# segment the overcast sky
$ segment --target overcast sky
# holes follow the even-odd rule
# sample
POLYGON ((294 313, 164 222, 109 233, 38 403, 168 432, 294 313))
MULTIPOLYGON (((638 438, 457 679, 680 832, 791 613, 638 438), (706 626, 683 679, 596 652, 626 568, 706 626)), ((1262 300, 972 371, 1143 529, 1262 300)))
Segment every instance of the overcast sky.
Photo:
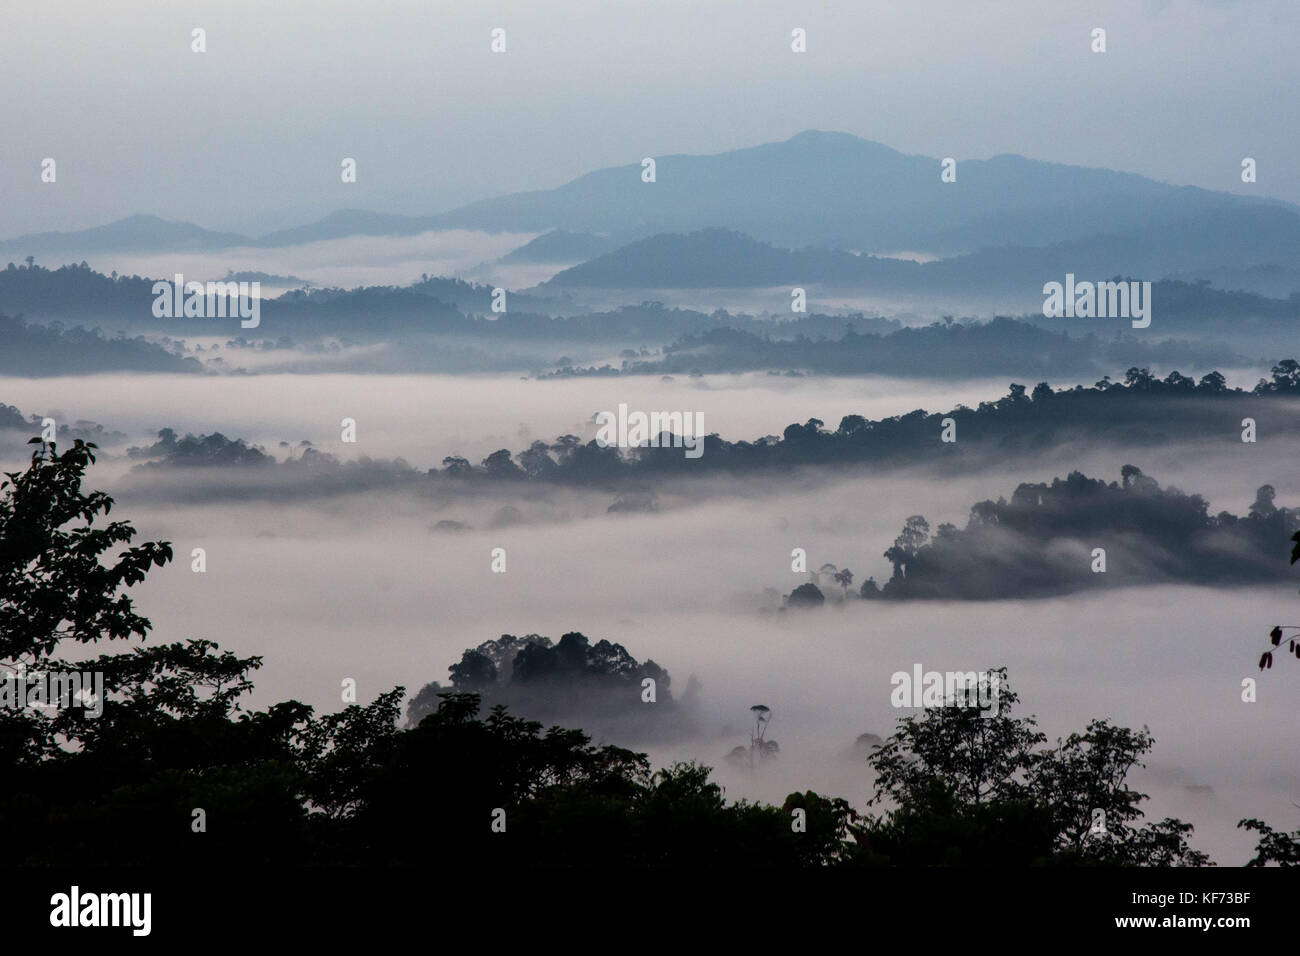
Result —
POLYGON ((1086 2, 919 0, 844 3, 755 0, 529 0, 525 2, 278 0, 166 3, 137 0, 52 2, 0 6, 0 130, 0 236, 93 226, 139 211, 253 233, 306 221, 339 207, 428 214, 488 195, 556 186, 592 169, 673 153, 707 153, 787 138, 807 128, 844 130, 910 153, 973 159, 1010 152, 1047 160, 1128 170, 1172 182, 1299 200, 1296 43, 1300 38, 1300 4, 1292 0, 1126 0, 1086 2), (1258 184, 1240 183, 1241 158, 1258 159, 1258 184), (342 158, 358 160, 358 183, 340 183, 342 158), (1092 28, 1106 28, 1108 53, 1090 52, 1092 28), (57 160, 57 184, 39 182, 44 157, 57 160), (190 52, 192 28, 207 29, 207 53, 190 52), (791 53, 790 32, 806 29, 808 53, 791 53), (507 53, 489 52, 494 27, 506 29, 507 53))

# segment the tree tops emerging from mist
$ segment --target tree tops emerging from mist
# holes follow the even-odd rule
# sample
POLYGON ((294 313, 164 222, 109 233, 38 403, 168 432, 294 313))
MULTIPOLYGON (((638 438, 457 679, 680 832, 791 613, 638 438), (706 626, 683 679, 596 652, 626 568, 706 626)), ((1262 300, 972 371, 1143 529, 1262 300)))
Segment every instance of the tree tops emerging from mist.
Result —
MULTIPOLYGON (((149 446, 127 448, 128 457, 140 461, 134 472, 156 475, 180 469, 219 469, 236 468, 267 477, 270 481, 261 491, 274 497, 290 498, 300 493, 339 494, 362 490, 425 483, 428 478, 403 459, 342 458, 314 447, 307 440, 292 446, 288 441, 279 443, 288 456, 279 460, 262 446, 227 437, 220 433, 178 436, 173 429, 165 428, 158 431, 158 440, 149 446)), ((239 492, 233 487, 208 486, 201 483, 187 487, 187 496, 202 498, 209 494, 229 494, 239 492)))
POLYGON ((650 659, 639 663, 624 646, 603 639, 593 644, 583 633, 569 632, 554 644, 550 638, 534 634, 518 637, 509 634, 464 651, 460 661, 450 667, 451 687, 444 687, 435 681, 424 686, 413 698, 407 713, 412 726, 437 709, 440 695, 450 692, 479 694, 488 705, 504 704, 527 717, 546 720, 566 719, 582 721, 635 716, 652 725, 676 713, 676 703, 671 694, 669 673, 650 659), (645 680, 652 680, 653 701, 647 701, 645 680))
MULTIPOLYGON (((281 492, 291 493, 293 486, 337 492, 434 480, 444 490, 485 491, 531 483, 644 489, 647 481, 674 477, 785 471, 805 466, 900 466, 928 464, 947 469, 968 468, 1082 439, 1152 447, 1175 444, 1194 434, 1226 443, 1240 443, 1242 419, 1278 411, 1300 397, 1300 363, 1287 358, 1251 390, 1228 387, 1222 373, 1212 371, 1197 380, 1173 371, 1161 380, 1145 369, 1131 368, 1120 383, 1105 377, 1094 385, 1054 389, 1044 381, 1031 390, 1014 382, 1003 398, 945 412, 915 411, 878 420, 847 414, 833 431, 817 418, 787 426, 782 435, 730 442, 715 434, 704 437, 702 458, 688 459, 667 440, 659 447, 621 449, 565 434, 550 442, 539 440, 517 453, 501 448, 475 464, 463 456, 447 456, 440 467, 422 472, 402 459, 341 459, 306 442, 280 444, 287 456, 281 460, 264 449, 220 434, 178 437, 173 429, 163 429, 154 445, 128 450, 154 470, 190 466, 256 466, 267 474, 285 478, 281 492), (956 442, 939 439, 948 419, 955 425, 956 442)), ((1267 416, 1270 435, 1293 433, 1297 427, 1291 413, 1267 416)))
POLYGON ((158 433, 158 440, 152 445, 145 447, 132 447, 127 450, 128 458, 147 459, 145 464, 152 467, 164 465, 178 467, 243 466, 270 466, 276 463, 275 459, 258 446, 251 446, 241 439, 229 439, 220 433, 195 436, 189 433, 180 439, 172 428, 163 428, 158 433))
POLYGON ((763 370, 785 370, 801 374, 922 376, 961 379, 1003 374, 1008 371, 1055 376, 1090 376, 1111 369, 1139 364, 1206 368, 1226 364, 1246 364, 1227 347, 1171 340, 1148 342, 1131 335, 1106 340, 1092 332, 1082 336, 1044 329, 1024 321, 1000 317, 988 322, 964 323, 945 322, 878 333, 841 330, 838 338, 776 337, 762 332, 731 328, 716 328, 685 337, 664 348, 662 358, 626 357, 621 367, 559 368, 551 377, 606 377, 614 375, 711 374, 763 370))
MULTIPOLYGON (((1128 335, 1109 340, 1033 316, 981 322, 938 323, 924 328, 904 328, 899 321, 856 313, 756 316, 666 307, 652 300, 594 312, 569 300, 507 291, 507 312, 493 312, 493 286, 427 275, 410 285, 293 290, 261 304, 263 342, 294 342, 306 349, 326 341, 353 344, 433 337, 488 344, 601 343, 626 345, 623 367, 578 368, 553 356, 497 354, 487 368, 556 369, 542 374, 569 375, 650 374, 802 369, 814 374, 979 375, 1002 373, 1081 376, 1116 367, 1156 365, 1200 368, 1245 362, 1225 346, 1167 340, 1150 343, 1128 335), (657 360, 645 346, 666 346, 657 360)), ((39 318, 96 323, 108 328, 155 330, 184 335, 239 331, 216 320, 179 321, 152 316, 153 278, 98 273, 83 262, 49 269, 31 262, 0 270, 0 309, 39 318)), ((1268 315, 1274 323, 1294 322, 1295 304, 1170 280, 1157 285, 1168 312, 1225 317, 1268 315)), ((446 355, 431 367, 444 371, 483 370, 482 360, 446 355)))
MULTIPOLYGON (((34 414, 25 417, 17 407, 0 403, 0 448, 10 443, 25 443, 35 434, 39 434, 44 430, 42 416, 34 414)), ((100 442, 117 442, 127 438, 124 434, 110 430, 95 422, 80 420, 71 423, 55 422, 55 432, 59 440, 69 441, 77 439, 100 442)))
MULTIPOLYGON (((98 858, 125 864, 177 864, 203 854, 257 864, 409 864, 445 860, 461 867, 598 866, 738 866, 919 865, 1020 866, 1044 864, 1203 865, 1206 857, 1188 846, 1192 826, 1174 818, 1144 824, 1140 795, 1126 781, 1154 744, 1150 734, 1098 721, 1050 746, 1032 719, 1012 714, 1017 700, 1001 670, 999 712, 992 718, 969 697, 907 717, 867 757, 876 775, 872 813, 857 813, 845 799, 794 791, 780 805, 728 801, 707 767, 684 762, 652 772, 646 755, 615 746, 595 746, 582 730, 544 727, 496 705, 484 716, 480 694, 448 692, 412 727, 398 727, 402 687, 326 715, 292 699, 255 711, 246 702, 260 657, 241 658, 205 640, 137 647, 71 663, 60 658, 68 646, 146 638, 152 628, 125 592, 173 556, 167 542, 134 543, 136 531, 127 521, 102 522, 113 499, 80 487, 95 450, 78 440, 66 453, 41 444, 26 471, 9 474, 0 489, 0 663, 50 670, 88 668, 104 673, 103 713, 89 718, 83 709, 0 708, 0 758, 7 770, 0 817, 23 821, 5 836, 10 864, 73 866, 98 858), (205 808, 211 832, 192 829, 195 807, 205 808), (798 810, 807 818, 802 833, 790 824, 798 810), (508 838, 489 827, 500 813, 508 838)), ((542 639, 501 640, 465 654, 454 679, 487 686, 513 649, 512 684, 519 676, 519 654, 528 652, 525 684, 567 671, 630 679, 638 669, 623 649, 570 634, 553 647, 542 639)), ((1240 824, 1262 834, 1252 864, 1297 862, 1297 839, 1251 819, 1240 824)))
MULTIPOLYGON (((1275 506, 1273 486, 1261 486, 1245 517, 1223 511, 1211 516, 1205 498, 1170 487, 1164 489, 1134 465, 1124 465, 1119 482, 1091 479, 1078 472, 1044 483, 1022 483, 1009 499, 985 500, 973 505, 965 529, 942 523, 935 530, 922 515, 911 516, 885 556, 894 571, 882 588, 868 580, 858 592, 862 598, 995 600, 1046 597, 1084 589, 1172 582, 1216 586, 1242 586, 1286 579, 1288 573, 1282 559, 1300 525, 1300 509, 1275 506)), ((787 598, 787 606, 798 607, 818 603, 822 571, 787 598)))
POLYGON ((537 441, 517 455, 502 448, 475 466, 463 457, 451 456, 429 474, 446 479, 544 481, 604 485, 630 477, 752 471, 809 465, 864 464, 898 465, 931 462, 961 464, 970 455, 1030 452, 1082 436, 1148 445, 1172 443, 1192 433, 1216 430, 1228 441, 1240 441, 1240 416, 1276 398, 1300 398, 1300 363, 1288 358, 1273 368, 1271 379, 1262 379, 1252 391, 1228 387, 1221 372, 1209 372, 1198 381, 1175 371, 1161 380, 1143 368, 1129 368, 1123 382, 1111 382, 1109 375, 1094 385, 1055 390, 1043 381, 1029 393, 1024 385, 1012 383, 1007 396, 971 409, 962 405, 946 413, 912 412, 875 421, 860 415, 845 415, 833 432, 819 418, 787 426, 782 434, 751 441, 728 441, 713 433, 705 437, 703 457, 687 460, 671 442, 625 451, 567 434, 551 442, 537 441), (939 441, 946 418, 956 423, 956 442, 939 441))
MULTIPOLYGON (((773 320, 718 310, 710 314, 649 301, 594 312, 580 308, 566 298, 546 299, 507 290, 507 312, 492 312, 493 287, 457 279, 425 276, 409 286, 371 286, 293 290, 262 303, 260 332, 274 341, 290 335, 301 344, 325 337, 357 342, 430 334, 497 341, 554 341, 664 344, 714 328, 736 328, 783 338, 800 335, 824 337, 842 334, 846 328, 861 332, 887 332, 902 326, 895 320, 857 314, 829 316, 817 313, 773 320)), ((205 319, 182 322, 153 316, 153 278, 98 273, 83 262, 52 269, 33 263, 0 270, 0 309, 43 318, 74 319, 133 329, 163 329, 172 334, 210 334, 213 329, 239 335, 236 325, 221 326, 205 319)))
POLYGON ((202 373, 203 367, 197 360, 185 357, 159 343, 147 341, 144 337, 128 338, 124 335, 106 336, 97 329, 90 330, 80 326, 65 328, 59 323, 42 325, 26 322, 21 318, 0 314, 0 374, 29 377, 81 374, 110 371, 202 373))

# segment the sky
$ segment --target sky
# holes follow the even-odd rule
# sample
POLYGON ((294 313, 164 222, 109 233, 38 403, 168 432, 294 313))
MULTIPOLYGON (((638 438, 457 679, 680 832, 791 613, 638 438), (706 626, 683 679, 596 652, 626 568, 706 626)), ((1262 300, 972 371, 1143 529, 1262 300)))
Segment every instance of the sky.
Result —
POLYGON ((305 0, 193 2, 65 0, 39 7, 6 3, 0 10, 0 65, 6 88, 0 109, 0 237, 94 226, 139 212, 255 234, 299 224, 344 207, 426 215, 491 195, 557 186, 593 169, 676 153, 709 153, 785 139, 805 129, 842 130, 911 153, 968 159, 1015 152, 1038 159, 1138 172, 1160 180, 1300 201, 1300 183, 1293 173, 1300 131, 1294 48, 1300 33, 1300 5, 1291 0, 1132 0, 1050 3, 1034 0, 893 0, 847 4, 753 0, 663 0, 486 2, 305 0), (1240 163, 1248 155, 1258 162, 1258 183, 1240 183, 1240 163), (340 162, 357 160, 357 183, 341 183, 340 162), (1107 53, 1091 52, 1093 28, 1107 29, 1107 53), (790 51, 791 30, 807 31, 807 53, 790 51), (490 52, 492 29, 506 30, 506 53, 490 52), (206 29, 207 52, 191 51, 191 30, 206 29), (57 162, 57 182, 40 182, 41 161, 57 162))

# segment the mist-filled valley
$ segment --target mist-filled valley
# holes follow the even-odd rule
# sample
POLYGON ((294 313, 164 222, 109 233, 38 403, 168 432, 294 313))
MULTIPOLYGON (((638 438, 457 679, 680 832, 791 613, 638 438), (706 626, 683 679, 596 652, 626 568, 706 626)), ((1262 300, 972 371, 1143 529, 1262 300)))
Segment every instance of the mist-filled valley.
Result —
MULTIPOLYGON (((1262 485, 1273 486, 1277 508, 1300 507, 1291 433, 1296 398, 1241 399, 1260 420, 1260 441, 1241 442, 1241 408, 1189 393, 1161 412, 1201 424, 1147 433, 1072 435, 1068 415, 1028 446, 969 460, 808 462, 747 472, 697 470, 546 481, 447 478, 440 470, 450 456, 473 462, 565 434, 592 441, 595 412, 616 407, 699 410, 707 433, 749 442, 814 418, 833 424, 851 414, 874 420, 1008 401, 1006 381, 970 380, 956 386, 904 377, 792 378, 763 375, 522 380, 516 376, 200 375, 100 373, 85 378, 0 378, 0 397, 24 415, 97 423, 99 452, 87 482, 110 493, 146 540, 170 540, 178 557, 134 590, 160 639, 209 638, 228 650, 265 658, 251 702, 255 707, 294 697, 326 713, 339 709, 339 682, 352 677, 362 704, 400 684, 410 699, 473 648, 506 634, 607 640, 667 671, 658 693, 677 710, 666 723, 640 716, 639 683, 628 693, 628 714, 601 717, 577 707, 556 723, 584 727, 598 741, 646 750, 655 766, 691 759, 710 765, 729 796, 779 802, 790 791, 810 788, 864 804, 874 782, 860 735, 888 736, 903 711, 891 704, 891 676, 912 670, 969 671, 1005 666, 1021 703, 1053 741, 1099 716, 1152 731, 1156 747, 1133 784, 1151 795, 1148 817, 1176 816, 1196 825, 1194 845, 1222 864, 1241 864, 1253 848, 1237 819, 1265 815, 1300 789, 1300 738, 1289 732, 1282 671, 1262 674, 1258 703, 1241 703, 1241 680, 1255 674, 1253 653, 1296 598, 1284 533, 1273 543, 1276 574, 1262 582, 1181 580, 1142 562, 1140 541, 1110 543, 1108 574, 1087 574, 1093 540, 1083 517, 1051 547, 1098 585, 1080 593, 1020 593, 1025 581, 1002 580, 996 600, 851 600, 868 576, 883 585, 892 571, 885 554, 910 515, 963 529, 976 502, 1011 498, 1018 485, 1082 474, 1118 484, 1123 466, 1207 501, 1208 514, 1246 515, 1262 485), (749 740, 755 704, 767 705, 780 756, 751 767, 726 758, 749 740), (176 451, 179 438, 217 433, 266 454, 260 465, 224 446, 189 460, 176 451), (810 579, 820 582, 829 600, 819 607, 786 606, 786 596, 810 579), (307 464, 312 454, 338 458, 341 480, 322 481, 307 464), (856 573, 851 589, 816 571, 827 562, 856 573), (196 547, 205 553, 205 573, 193 573, 189 556, 196 547), (341 440, 341 420, 355 420, 355 442, 341 440), (154 443, 164 427, 175 432, 167 451, 154 443), (806 551, 806 571, 792 571, 795 549, 806 551), (1270 727, 1268 748, 1249 743, 1270 727)), ((2 436, 5 471, 21 467, 40 422, 24 430, 11 419, 2 436)), ((1232 372, 1224 387, 1253 386, 1252 376, 1232 372)))
POLYGON ((780 926, 824 948, 830 912, 858 913, 915 948, 976 927, 1043 940, 1206 934, 1221 942, 1285 938, 1300 849, 1300 190, 1295 0, 847 3, 541 0, 150 4, 64 0, 0 16, 0 443, 0 874, 8 941, 110 943, 113 937, 283 948, 467 935, 510 956, 540 935, 588 940, 718 934, 733 949, 780 926))
POLYGON ((121 924, 113 866, 158 894, 158 917, 212 926, 216 900, 246 921, 333 908, 372 929, 427 915, 429 927, 471 920, 442 882, 497 888, 558 907, 529 872, 572 871, 587 908, 630 914, 629 899, 678 922, 685 911, 607 878, 613 873, 738 871, 753 894, 731 910, 713 890, 695 895, 720 912, 766 912, 770 874, 828 871, 890 915, 1035 929, 1031 916, 1053 919, 1047 939, 1099 919, 1276 916, 1261 881, 1300 862, 1300 470, 1300 193, 1292 180, 1295 8, 1281 0, 1097 4, 1087 15, 1048 4, 706 5, 502 4, 489 21, 457 5, 313 3, 311 15, 245 0, 162 12, 68 0, 58 22, 8 18, 0 52, 15 78, 0 155, 0 803, 7 863, 57 879, 49 926, 121 924), (948 891, 946 874, 974 869, 1017 875, 948 891), (387 901, 343 906, 360 884, 387 901), (1233 897, 1193 906, 1192 888, 1233 897), (588 887, 619 884, 614 907, 588 887))

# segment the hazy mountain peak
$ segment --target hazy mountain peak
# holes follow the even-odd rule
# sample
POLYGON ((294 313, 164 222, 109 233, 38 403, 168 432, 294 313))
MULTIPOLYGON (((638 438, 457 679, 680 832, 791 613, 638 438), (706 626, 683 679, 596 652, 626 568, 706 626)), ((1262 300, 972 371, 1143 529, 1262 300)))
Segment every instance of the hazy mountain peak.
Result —
MULTIPOLYGON (((590 172, 554 189, 516 193, 476 202, 437 216, 404 216, 345 207, 307 225, 271 233, 251 244, 267 247, 293 245, 353 235, 407 236, 439 228, 542 234, 536 248, 520 249, 517 261, 583 260, 626 242, 661 233, 686 233, 720 227, 784 248, 829 247, 888 255, 900 249, 949 256, 1002 246, 1038 246, 1152 229, 1176 230, 1176 224, 1216 209, 1259 210, 1261 201, 1232 194, 1165 184, 1137 174, 1047 162, 1008 152, 984 160, 957 158, 957 181, 943 183, 939 158, 907 154, 844 131, 809 129, 781 141, 706 155, 659 155, 652 180, 639 160, 590 172)), ((81 233, 52 233, 0 242, 0 250, 21 255, 58 249, 73 253, 250 244, 245 237, 141 214, 81 233)))

